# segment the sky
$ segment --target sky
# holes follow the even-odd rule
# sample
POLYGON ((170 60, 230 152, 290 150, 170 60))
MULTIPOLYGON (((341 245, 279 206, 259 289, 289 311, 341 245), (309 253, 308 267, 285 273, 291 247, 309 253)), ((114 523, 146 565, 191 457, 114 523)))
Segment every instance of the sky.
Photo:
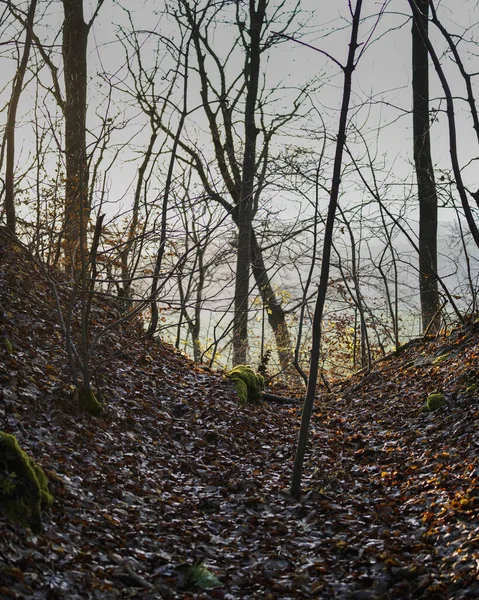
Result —
MULTIPOLYGON (((363 131, 380 156, 388 153, 388 164, 394 164, 395 173, 411 174, 410 149, 412 145, 412 122, 408 112, 411 106, 410 77, 410 31, 409 10, 406 0, 395 0, 389 2, 369 44, 358 65, 354 78, 351 114, 357 127, 363 131), (376 133, 380 124, 383 128, 381 134, 376 133)), ((342 75, 339 68, 326 56, 293 42, 286 42, 274 48, 268 57, 267 74, 272 86, 277 83, 290 88, 303 85, 312 77, 318 76, 323 84, 313 100, 316 108, 327 122, 329 131, 334 135, 342 85, 342 75)), ((349 28, 347 2, 313 1, 302 1, 301 6, 307 15, 299 30, 304 41, 328 53, 341 63, 345 62, 348 48, 349 28)), ((117 41, 118 24, 124 22, 124 12, 118 7, 119 3, 106 2, 101 12, 91 40, 92 77, 94 77, 95 59, 100 60, 102 68, 114 71, 124 65, 124 54, 117 41)), ((158 14, 151 16, 151 2, 135 2, 130 0, 120 4, 130 10, 136 26, 174 37, 174 27, 169 19, 161 15, 161 3, 154 2, 158 14)), ((473 24, 477 7, 475 1, 458 2, 454 0, 439 2, 439 13, 447 27, 459 32, 464 27, 473 24)), ((447 130, 443 118, 434 124, 434 159, 441 168, 447 168, 447 130)), ((462 159, 466 163, 477 154, 476 141, 470 130, 470 123, 465 121, 460 131, 462 159)), ((364 2, 364 9, 371 12, 362 27, 360 39, 365 40, 374 21, 374 14, 381 8, 382 2, 364 2)), ((437 79, 431 69, 432 107, 441 110, 444 106, 433 98, 440 95, 437 79)), ((227 46, 227 30, 223 30, 214 38, 218 47, 227 46)), ((473 163, 466 173, 471 179, 471 189, 479 184, 473 163)), ((465 51, 473 53, 469 62, 476 60, 476 49, 471 45, 464 44, 465 51)), ((454 70, 449 57, 443 61, 451 76, 454 70)), ((457 102, 458 113, 464 109, 464 103, 457 102)), ((468 34, 474 41, 476 33, 472 29, 468 34)), ((439 37, 431 30, 434 40, 439 44, 439 37)), ((197 113, 198 124, 203 126, 197 113)))
MULTIPOLYGON (((403 164, 412 144, 411 119, 407 112, 411 108, 410 75, 410 33, 409 10, 406 0, 391 0, 387 4, 383 15, 357 67, 353 84, 352 114, 356 126, 366 133, 373 144, 377 143, 379 155, 387 152, 396 169, 402 168, 407 176, 409 166, 403 164), (380 123, 384 128, 381 135, 377 136, 377 128, 380 123)), ((120 77, 124 75, 125 57, 124 50, 118 40, 129 28, 125 10, 129 10, 136 28, 151 31, 174 39, 177 32, 172 20, 161 13, 165 2, 125 0, 120 1, 106 0, 92 29, 89 44, 89 66, 91 101, 88 120, 93 128, 98 120, 94 112, 101 113, 102 106, 96 107, 98 87, 101 81, 100 73, 117 73, 120 77)), ((318 76, 323 84, 313 100, 316 109, 327 122, 328 130, 334 135, 341 92, 342 76, 339 68, 334 62, 322 54, 293 42, 287 41, 275 47, 268 55, 267 74, 271 86, 278 84, 291 88, 303 85, 312 77, 318 76)), ((345 62, 348 48, 349 28, 348 4, 346 0, 331 2, 327 0, 302 0, 301 7, 305 14, 296 28, 302 40, 329 54, 341 63, 345 62)), ((438 3, 439 14, 450 31, 459 31, 475 22, 477 7, 475 0, 461 1, 443 0, 438 3)), ((61 1, 39 3, 45 8, 37 27, 43 38, 58 44, 62 17, 61 1)), ((364 2, 363 14, 367 16, 361 29, 360 39, 365 42, 382 2, 364 2)), ((434 125, 435 139, 440 141, 433 148, 437 162, 447 160, 445 152, 447 133, 442 121, 434 125)), ((465 148, 463 159, 465 164, 477 152, 469 123, 465 122, 461 135, 461 149, 465 148)), ((12 76, 12 61, 5 61, 0 77, 0 83, 7 88, 12 76)), ((226 49, 229 41, 227 29, 222 28, 215 38, 216 47, 226 49)), ((153 57, 157 45, 143 37, 146 62, 153 57)), ((32 90, 21 98, 26 112, 30 110, 34 97, 32 90)), ((84 2, 86 20, 90 18, 97 3, 88 0, 84 2)), ((472 53, 470 60, 473 66, 478 54, 474 46, 463 43, 465 50, 472 53)), ((433 98, 439 91, 436 79, 432 73, 433 98)), ((121 176, 115 176, 115 184, 127 185, 121 176)), ((132 132, 128 125, 122 134, 126 140, 132 132)), ((478 36, 472 28, 467 34, 473 41, 478 36)), ((445 62, 452 74, 451 61, 446 57, 445 62)), ((130 171, 125 164, 121 169, 122 175, 130 171)), ((470 172, 473 179, 476 165, 471 165, 470 172)), ((431 104, 433 108, 443 108, 433 100, 431 104)), ((46 102, 52 108, 54 101, 50 97, 46 102)), ((114 195, 117 199, 123 195, 116 189, 114 195)), ((293 6, 292 0, 287 0, 286 7, 293 6)), ((471 182, 471 188, 478 184, 478 180, 471 182)), ((138 126, 137 120, 133 119, 134 126, 138 126)))

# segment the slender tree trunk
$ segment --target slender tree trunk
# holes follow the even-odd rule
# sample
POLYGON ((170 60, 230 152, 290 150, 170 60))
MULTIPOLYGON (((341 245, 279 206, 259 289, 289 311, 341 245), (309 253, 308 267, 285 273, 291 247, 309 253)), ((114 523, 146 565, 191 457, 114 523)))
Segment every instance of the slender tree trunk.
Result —
POLYGON ((237 206, 238 224, 238 244, 236 270, 233 334, 233 365, 243 364, 247 362, 248 338, 249 289, 251 254, 251 248, 252 226, 255 212, 254 201, 256 166, 256 142, 259 131, 255 119, 260 69, 261 43, 261 34, 265 16, 267 0, 258 0, 258 8, 252 0, 250 0, 250 21, 249 32, 250 40, 249 55, 246 56, 245 71, 247 86, 244 120, 244 148, 240 199, 237 206))
POLYGON ((88 198, 88 182, 89 178, 87 161, 86 142, 87 82, 87 43, 89 27, 84 20, 82 0, 62 0, 64 9, 63 40, 63 50, 65 93, 65 138, 66 172, 65 195, 64 236, 63 246, 67 270, 80 271, 82 262, 81 255, 86 249, 86 234, 90 213, 88 198))
POLYGON ((29 7, 26 22, 26 30, 23 54, 14 79, 13 88, 8 110, 8 114, 6 126, 6 159, 5 182, 5 209, 7 222, 7 226, 13 234, 15 233, 16 223, 16 214, 14 196, 14 174, 15 152, 15 130, 17 109, 23 85, 24 78, 31 48, 32 39, 33 23, 37 4, 37 0, 32 0, 29 7))
POLYGON ((265 265, 261 248, 258 243, 254 230, 251 231, 251 262, 253 275, 258 289, 262 298, 268 317, 268 321, 274 333, 276 346, 281 368, 286 371, 290 369, 294 364, 294 357, 293 348, 286 320, 285 313, 273 290, 267 270, 265 265))
POLYGON ((201 361, 201 344, 200 340, 201 322, 201 317, 203 301, 203 292, 205 284, 205 280, 206 268, 204 263, 204 259, 206 248, 207 247, 198 247, 198 279, 195 297, 194 316, 194 322, 191 328, 192 342, 193 343, 194 359, 197 363, 201 361))
POLYGON ((328 285, 334 225, 341 179, 342 160, 346 138, 346 128, 352 85, 352 75, 356 65, 355 56, 358 45, 358 36, 362 4, 362 0, 357 0, 353 15, 350 43, 347 63, 343 68, 344 76, 343 93, 338 131, 331 189, 323 246, 323 251, 319 286, 313 321, 313 328, 310 370, 306 395, 303 407, 300 431, 294 465, 290 491, 293 496, 299 496, 300 492, 303 467, 309 433, 309 429, 318 378, 322 331, 322 320, 328 285))
POLYGON ((429 94, 429 62, 428 51, 417 24, 417 18, 421 19, 422 29, 427 35, 428 27, 428 0, 415 0, 420 16, 413 18, 412 33, 412 77, 413 99, 413 143, 419 206, 419 283, 423 331, 437 332, 440 327, 440 299, 438 294, 437 269, 437 234, 438 218, 437 195, 431 153, 430 129, 429 94))
POLYGON ((234 304, 233 339, 233 365, 243 364, 247 363, 248 349, 248 324, 249 302, 250 258, 251 223, 252 218, 246 206, 243 210, 239 210, 238 225, 238 245, 236 261, 235 289, 234 304))
MULTIPOLYGON (((178 148, 180 144, 181 136, 188 110, 188 83, 189 47, 191 37, 187 42, 184 55, 185 57, 183 81, 183 102, 178 125, 174 138, 172 149, 170 155, 168 170, 163 195, 161 217, 160 239, 156 259, 150 295, 151 321, 147 333, 150 337, 154 335, 158 325, 159 317, 159 313, 157 301, 157 296, 160 285, 160 278, 162 265, 167 243, 167 220, 172 183, 178 148)), ((160 123, 157 124, 161 127, 160 123)))
POLYGON ((138 234, 141 196, 144 183, 146 170, 151 160, 155 143, 158 136, 157 128, 151 118, 151 124, 152 130, 147 148, 141 164, 138 171, 138 175, 133 204, 132 219, 128 230, 127 239, 120 253, 121 270, 122 278, 122 292, 125 299, 125 309, 131 305, 131 299, 133 271, 130 267, 129 262, 130 255, 135 243, 135 239, 138 234))
MULTIPOLYGON (((186 291, 183 287, 182 280, 182 271, 180 270, 178 274, 178 287, 180 295, 181 309, 181 314, 180 321, 185 321, 187 325, 189 334, 191 335, 194 361, 200 363, 202 354, 200 337, 201 329, 201 317, 203 301, 203 292, 205 284, 206 268, 204 261, 206 246, 202 246, 198 243, 199 239, 196 237, 195 244, 197 245, 195 265, 197 262, 197 267, 193 267, 198 273, 198 278, 194 295, 194 302, 193 317, 188 313, 187 306, 191 299, 192 295, 193 277, 189 275, 186 291)), ((179 347, 180 328, 178 330, 177 343, 176 347, 179 347)))
POLYGON ((255 116, 260 67, 260 47, 261 31, 264 19, 266 7, 266 0, 259 0, 257 11, 254 4, 250 1, 250 27, 249 32, 251 43, 245 66, 247 83, 246 106, 245 105, 244 149, 240 200, 237 206, 238 222, 238 244, 235 289, 235 309, 233 331, 233 365, 247 363, 248 339, 249 284, 251 256, 251 248, 252 226, 254 215, 254 191, 256 160, 256 142, 259 131, 256 126, 255 116))

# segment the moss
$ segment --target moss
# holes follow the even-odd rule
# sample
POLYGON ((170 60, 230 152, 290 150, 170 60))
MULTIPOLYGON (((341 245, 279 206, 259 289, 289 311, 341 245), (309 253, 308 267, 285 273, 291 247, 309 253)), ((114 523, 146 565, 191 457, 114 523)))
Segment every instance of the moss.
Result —
POLYGON ((79 403, 80 409, 84 411, 93 416, 99 416, 103 410, 103 406, 101 402, 97 399, 95 395, 91 390, 86 390, 82 389, 78 391, 79 395, 79 403))
POLYGON ((48 485, 48 479, 45 473, 41 467, 35 462, 31 459, 32 466, 36 476, 40 489, 40 497, 41 507, 45 509, 50 508, 53 504, 54 498, 52 494, 50 493, 48 485))
POLYGON ((42 469, 21 449, 15 436, 0 431, 0 507, 7 518, 21 525, 30 527, 34 533, 40 532, 42 527, 41 511, 48 508, 53 504, 53 497, 48 488, 48 480, 42 469))
POLYGON ((434 359, 433 362, 434 365, 438 365, 446 361, 446 360, 450 358, 451 352, 447 352, 443 354, 442 354, 434 359))
POLYGON ((196 586, 204 590, 208 590, 222 585, 218 578, 208 569, 204 565, 204 564, 200 562, 193 565, 184 564, 180 565, 176 568, 178 575, 178 579, 179 587, 186 588, 196 586))
POLYGON ((248 400, 248 389, 246 383, 242 379, 235 375, 231 377, 234 387, 239 397, 241 402, 246 404, 248 400))
POLYGON ((435 411, 439 409, 445 405, 445 396, 441 393, 432 393, 427 397, 426 404, 426 409, 430 412, 435 411))
POLYGON ((262 392, 264 388, 264 379, 262 375, 255 373, 251 367, 243 365, 238 365, 231 370, 228 374, 242 403, 249 403, 258 404, 261 399, 262 392))
POLYGON ((2 335, 1 338, 6 351, 7 351, 8 354, 12 355, 13 353, 13 347, 10 341, 6 335, 2 335))

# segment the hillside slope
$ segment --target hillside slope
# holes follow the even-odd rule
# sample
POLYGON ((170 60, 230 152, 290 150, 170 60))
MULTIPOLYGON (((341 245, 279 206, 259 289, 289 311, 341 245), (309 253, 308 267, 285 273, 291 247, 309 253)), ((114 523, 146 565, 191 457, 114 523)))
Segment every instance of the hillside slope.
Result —
MULTIPOLYGON (((211 373, 167 347, 145 338, 139 324, 112 329, 100 347, 97 363, 100 389, 106 408, 98 419, 78 412, 72 397, 61 333, 51 292, 38 267, 0 232, 0 335, 0 430, 13 434, 49 475, 56 502, 45 516, 43 533, 36 535, 0 518, 0 598, 28 599, 207 598, 241 599, 340 598, 479 598, 478 570, 479 552, 479 395, 474 385, 479 378, 479 327, 473 323, 434 341, 412 344, 376 366, 368 375, 355 375, 317 403, 305 473, 305 494, 298 502, 288 495, 300 410, 264 404, 258 408, 239 407, 235 393, 220 373, 211 373), (222 584, 205 590, 189 576, 188 566, 202 563, 222 584), (441 389, 447 404, 437 412, 420 412, 427 395, 441 389)), ((94 308, 95 326, 100 327, 116 319, 114 305, 106 302, 94 308)))

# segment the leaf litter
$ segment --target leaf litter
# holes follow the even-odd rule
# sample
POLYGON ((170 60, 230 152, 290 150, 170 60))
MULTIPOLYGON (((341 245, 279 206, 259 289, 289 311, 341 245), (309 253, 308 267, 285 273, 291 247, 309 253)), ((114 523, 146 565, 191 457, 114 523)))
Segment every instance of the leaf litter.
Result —
MULTIPOLYGON (((301 409, 264 403, 259 407, 240 407, 231 386, 221 374, 195 364, 168 346, 144 337, 141 322, 111 330, 100 346, 96 364, 107 409, 100 419, 79 414, 72 402, 65 357, 51 295, 35 265, 3 243, 0 278, 1 334, 11 342, 12 353, 3 345, 0 351, 0 430, 15 434, 23 448, 46 470, 56 499, 53 509, 45 515, 43 532, 37 536, 0 518, 0 597, 7 599, 174 599, 178 598, 261 599, 319 598, 368 600, 378 598, 479 598, 479 459, 479 345, 479 325, 472 321, 442 337, 408 344, 370 370, 333 385, 331 393, 319 393, 312 425, 301 499, 292 499, 288 493, 301 409), (435 412, 422 411, 426 397, 432 392, 443 392, 447 405, 435 412)), ((103 300, 94 307, 99 328, 115 319, 115 302, 103 300)), ((282 389, 282 395, 292 395, 294 390, 282 389)))

